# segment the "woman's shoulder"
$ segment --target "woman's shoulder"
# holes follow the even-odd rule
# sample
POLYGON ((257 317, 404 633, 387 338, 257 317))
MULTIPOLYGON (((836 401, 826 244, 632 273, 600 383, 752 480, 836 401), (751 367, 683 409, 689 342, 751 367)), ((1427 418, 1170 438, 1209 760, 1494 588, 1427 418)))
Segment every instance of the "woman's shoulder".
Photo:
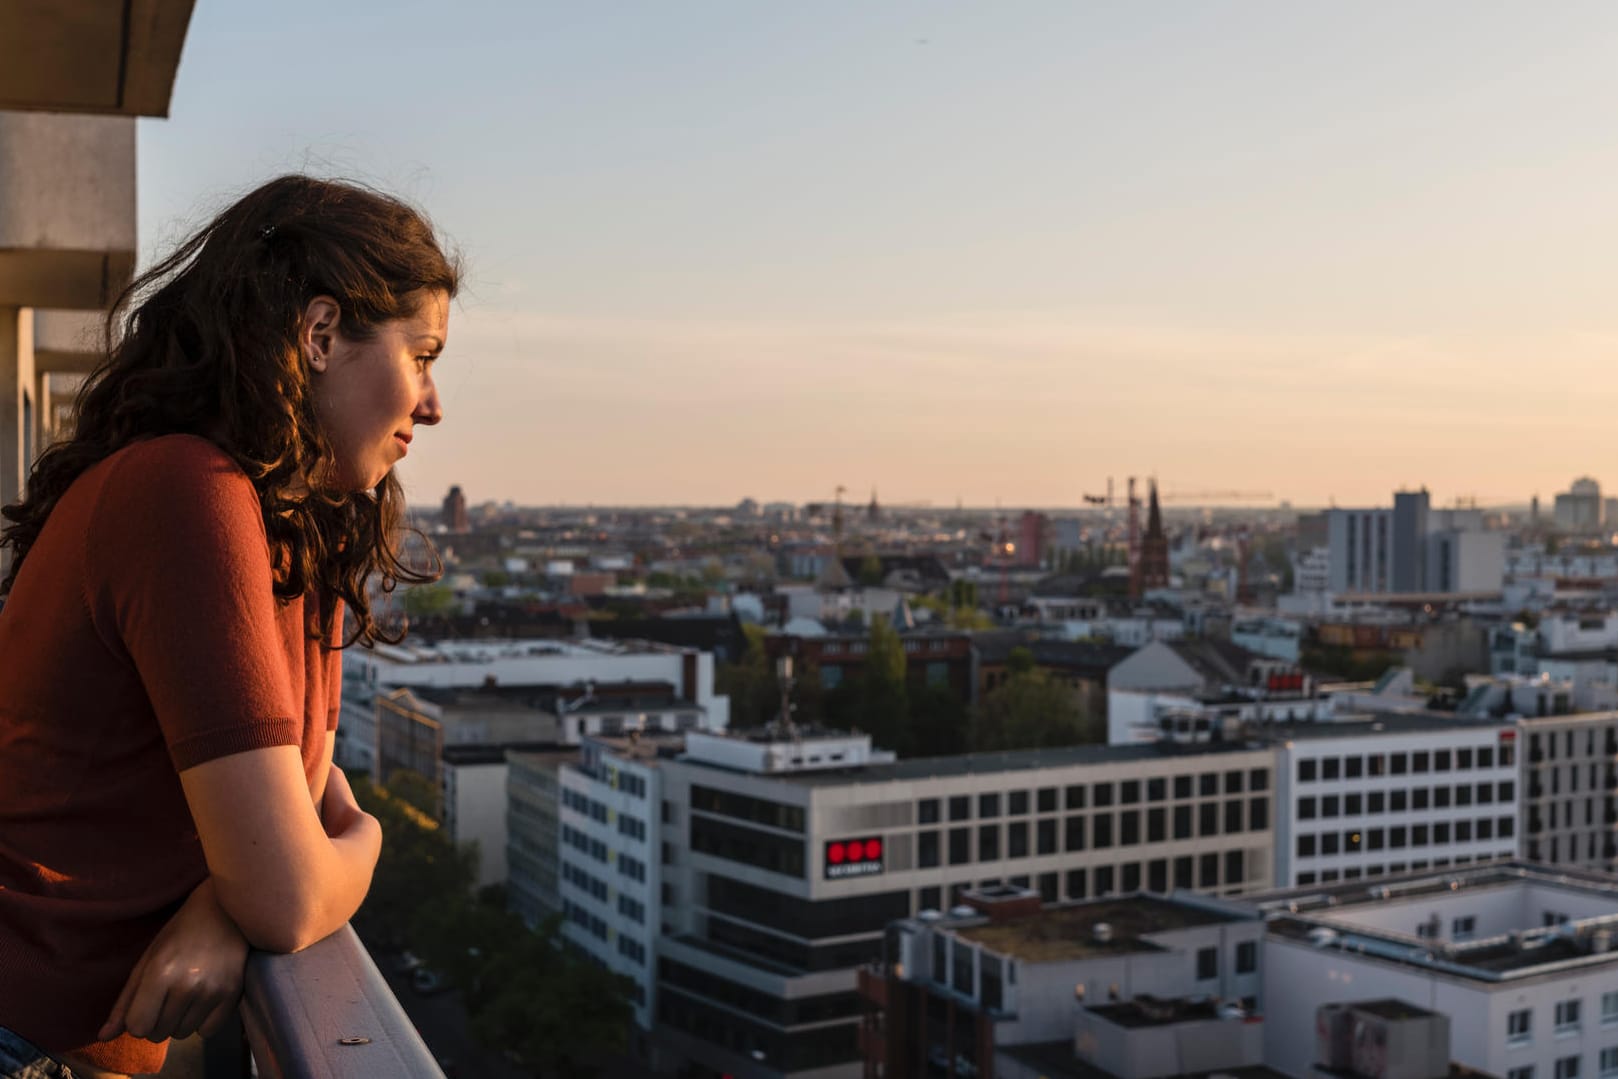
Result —
POLYGON ((226 452, 209 439, 194 434, 176 433, 142 439, 121 447, 108 456, 106 463, 113 468, 136 461, 145 467, 177 470, 200 469, 208 470, 224 467, 240 472, 239 468, 226 452))
POLYGON ((210 518, 222 514, 242 513, 256 520, 259 516, 259 498, 244 470, 224 450, 206 438, 188 434, 170 434, 137 441, 115 451, 99 464, 99 515, 144 517, 155 512, 184 519, 198 514, 210 518))

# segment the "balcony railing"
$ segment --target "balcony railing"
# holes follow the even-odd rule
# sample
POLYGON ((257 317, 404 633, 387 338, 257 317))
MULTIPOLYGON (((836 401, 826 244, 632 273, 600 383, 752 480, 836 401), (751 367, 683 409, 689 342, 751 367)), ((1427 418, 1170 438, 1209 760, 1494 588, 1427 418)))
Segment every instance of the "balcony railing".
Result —
POLYGON ((383 1076, 405 1079, 444 1079, 444 1074, 360 940, 348 926, 293 956, 253 953, 248 962, 244 995, 240 1011, 245 1040, 240 1046, 209 1044, 205 1079, 236 1079, 247 1074, 245 1052, 249 1049, 261 1079, 342 1079, 383 1076))

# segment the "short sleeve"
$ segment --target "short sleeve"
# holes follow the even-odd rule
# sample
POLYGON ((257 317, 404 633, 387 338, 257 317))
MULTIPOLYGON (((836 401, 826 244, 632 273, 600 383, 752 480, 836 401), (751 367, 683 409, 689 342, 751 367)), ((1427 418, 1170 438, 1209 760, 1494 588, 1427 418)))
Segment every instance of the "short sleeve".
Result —
POLYGON ((124 650, 143 684, 177 771, 244 750, 300 744, 302 708, 294 698, 279 619, 267 542, 256 492, 236 464, 213 444, 192 436, 167 436, 121 450, 103 482, 85 541, 86 592, 97 630, 112 648, 124 650))

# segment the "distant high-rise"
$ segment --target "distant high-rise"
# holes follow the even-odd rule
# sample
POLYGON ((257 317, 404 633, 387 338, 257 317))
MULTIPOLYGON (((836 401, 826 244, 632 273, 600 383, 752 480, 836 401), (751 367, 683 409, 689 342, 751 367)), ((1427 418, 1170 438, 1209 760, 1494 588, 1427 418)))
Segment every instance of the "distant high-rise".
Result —
POLYGON ((466 499, 460 487, 456 485, 451 487, 442 504, 441 513, 441 521, 447 531, 453 533, 465 533, 470 531, 470 525, 466 499))
POLYGON ((1603 507, 1600 484, 1592 478, 1584 477, 1574 481, 1567 492, 1556 494, 1554 506, 1554 523, 1558 531, 1579 534, 1592 534, 1601 529, 1603 507))

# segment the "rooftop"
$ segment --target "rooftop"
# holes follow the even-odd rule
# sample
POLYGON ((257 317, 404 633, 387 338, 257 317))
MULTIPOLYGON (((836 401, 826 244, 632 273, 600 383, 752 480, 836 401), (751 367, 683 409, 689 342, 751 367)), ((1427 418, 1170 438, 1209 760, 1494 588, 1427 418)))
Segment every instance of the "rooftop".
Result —
POLYGON ((1600 873, 1538 866, 1514 861, 1383 878, 1368 887, 1364 881, 1267 893, 1247 900, 1269 917, 1268 930, 1273 935, 1382 962, 1418 967, 1428 975, 1494 983, 1588 967, 1618 965, 1618 879, 1600 873), (1458 913, 1478 912, 1480 939, 1455 941, 1443 934, 1444 909, 1458 913), (1412 913, 1428 909, 1423 899, 1431 901, 1437 934, 1417 936, 1414 916, 1407 931, 1390 928, 1402 906, 1412 913), (1484 908, 1464 906, 1480 890, 1515 892, 1502 904, 1498 899, 1484 908), (1551 911, 1566 912, 1558 924, 1545 924, 1551 911))
POLYGON ((1309 740, 1398 735, 1410 735, 1448 731, 1492 732, 1502 728, 1509 728, 1511 724, 1499 719, 1460 719, 1450 713, 1368 713, 1350 718, 1311 722, 1279 723, 1261 728, 1271 738, 1292 740, 1309 740))
POLYGON ((944 757, 914 758, 860 768, 783 775, 779 778, 806 785, 827 786, 892 782, 1054 768, 1077 765, 1105 765, 1246 752, 1268 753, 1258 746, 1234 742, 1187 745, 1163 742, 1137 745, 1108 746, 1100 744, 965 754, 944 757))
POLYGON ((1099 955, 1161 950, 1160 946, 1142 938, 1151 934, 1240 920, 1235 914, 1205 906, 1139 893, 1130 896, 1066 905, 1047 906, 1030 916, 980 922, 952 929, 959 936, 999 954, 1030 962, 1060 962, 1099 955), (1096 926, 1111 927, 1106 940, 1097 939, 1096 926))
POLYGON ((1143 994, 1132 1000, 1118 1003, 1090 1006, 1085 1010, 1115 1025, 1127 1028, 1139 1028, 1174 1025, 1178 1023, 1220 1019, 1219 1008, 1210 998, 1162 1000, 1143 994))

